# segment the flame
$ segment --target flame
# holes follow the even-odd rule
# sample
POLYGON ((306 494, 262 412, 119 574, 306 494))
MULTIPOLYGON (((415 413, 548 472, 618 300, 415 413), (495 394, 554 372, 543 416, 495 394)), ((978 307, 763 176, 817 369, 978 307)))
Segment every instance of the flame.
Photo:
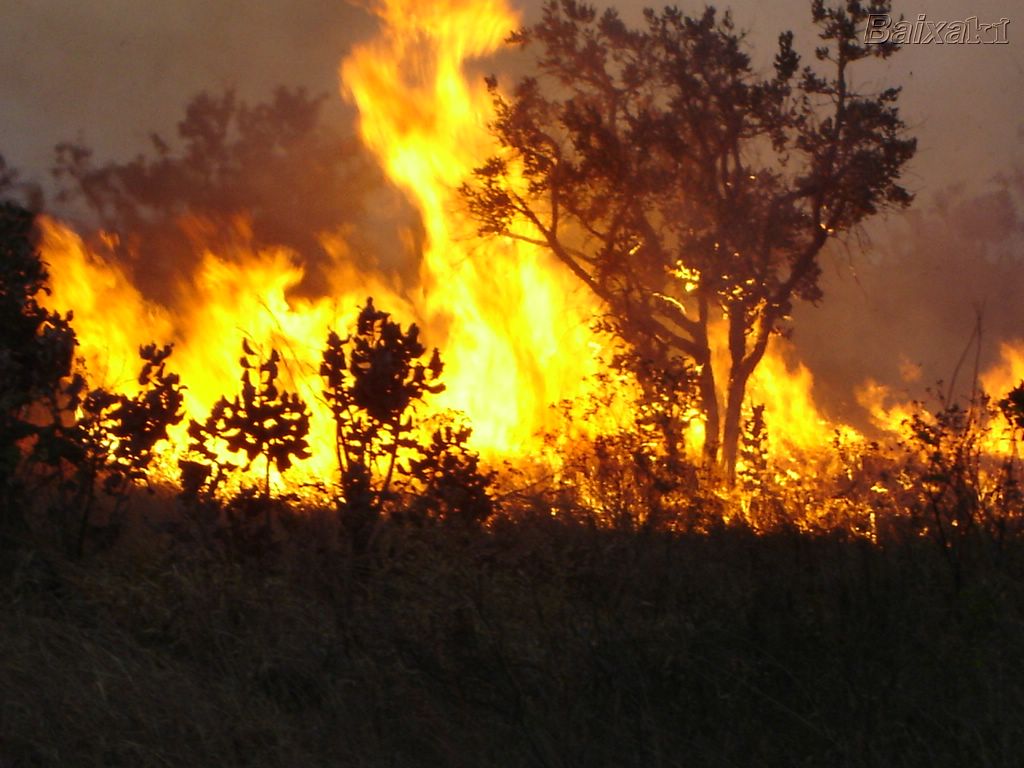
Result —
MULTIPOLYGON (((927 421, 935 419, 926 408, 899 397, 887 386, 870 379, 857 390, 857 400, 870 415, 873 425, 885 433, 905 437, 911 435, 910 424, 915 416, 927 421)), ((956 400, 948 404, 978 409, 983 401, 977 400, 977 395, 983 394, 988 397, 990 406, 1006 396, 1010 390, 1024 382, 1024 340, 1006 340, 999 344, 999 360, 978 375, 975 392, 964 403, 956 400)), ((983 419, 986 430, 980 442, 981 449, 990 456, 1006 456, 1018 450, 1009 426, 1001 417, 992 420, 979 413, 976 418, 983 419)))
POLYGON ((755 370, 747 387, 747 401, 764 404, 768 435, 769 452, 774 455, 782 455, 819 450, 829 444, 838 429, 848 437, 856 435, 856 430, 847 425, 832 422, 820 412, 813 395, 813 374, 804 364, 788 362, 794 354, 789 343, 780 337, 775 337, 761 362, 755 370))
POLYGON ((907 424, 912 418, 915 412, 915 406, 911 403, 900 399, 892 392, 891 388, 873 379, 867 379, 856 391, 857 402, 868 412, 872 425, 883 432, 895 435, 905 434, 907 424))
POLYGON ((448 354, 447 388, 440 403, 467 412, 473 424, 477 444, 502 454, 520 453, 532 445, 537 431, 545 425, 549 404, 584 393, 587 377, 598 370, 589 323, 598 305, 571 276, 538 248, 509 240, 480 240, 456 190, 478 163, 497 150, 486 128, 492 104, 480 78, 472 85, 464 70, 466 61, 495 51, 519 21, 503 0, 447 0, 425 4, 416 0, 387 0, 376 8, 384 28, 376 40, 356 48, 340 68, 345 92, 359 108, 361 136, 394 181, 415 200, 428 236, 420 272, 422 309, 428 329, 446 329, 441 341, 448 354))
MULTIPOLYGON (((502 2, 479 3, 454 0, 430 5, 391 1, 378 8, 383 28, 377 39, 356 48, 341 67, 345 90, 360 109, 362 139, 419 209, 427 236, 417 285, 403 293, 389 276, 356 268, 340 233, 320 233, 321 244, 333 258, 329 295, 318 299, 299 298, 294 290, 305 276, 300 257, 287 249, 257 247, 249 223, 241 216, 225 228, 196 217, 179 222, 200 258, 197 270, 182 279, 171 307, 149 303, 103 245, 93 246, 54 219, 43 218, 41 250, 52 271, 53 294, 45 302, 54 309, 74 311, 79 351, 93 384, 131 392, 139 365, 138 347, 151 341, 176 343, 171 363, 186 385, 186 416, 201 421, 219 397, 234 394, 239 380, 238 356, 242 338, 267 353, 272 347, 284 355, 285 387, 300 394, 312 411, 310 442, 314 459, 303 463, 307 475, 327 478, 334 472, 333 427, 328 409, 319 400, 318 360, 329 327, 347 331, 368 294, 403 323, 419 322, 428 343, 442 348, 446 388, 436 407, 464 411, 474 428, 473 446, 490 456, 512 457, 536 451, 552 403, 583 394, 598 366, 598 345, 588 324, 596 305, 574 280, 539 249, 510 241, 480 241, 456 191, 478 161, 494 150, 486 128, 491 106, 482 83, 472 86, 464 70, 465 60, 495 51, 519 20, 502 2)), ((171 435, 171 454, 185 450, 184 423, 171 435)))
POLYGON ((132 388, 139 366, 138 348, 157 339, 170 339, 173 325, 168 314, 146 300, 134 286, 128 274, 111 259, 88 247, 79 235, 49 217, 40 217, 40 250, 50 269, 50 296, 40 297, 45 304, 63 312, 74 311, 73 324, 79 340, 78 354, 85 360, 91 375, 115 388, 132 388))
POLYGON ((1024 382, 1024 339, 1003 341, 1000 345, 1000 360, 979 376, 982 389, 993 397, 998 398, 1004 397, 1009 391, 1024 382))
MULTIPOLYGON (((326 479, 334 474, 333 427, 328 410, 320 401, 319 358, 328 328, 347 330, 368 295, 403 323, 418 322, 427 343, 443 351, 446 389, 437 399, 437 407, 464 411, 473 427, 473 446, 491 458, 532 457, 546 451, 539 434, 551 425, 551 404, 602 394, 610 421, 627 419, 636 397, 612 377, 613 395, 600 389, 609 343, 590 328, 591 319, 602 310, 596 298, 543 249, 513 239, 479 238, 457 189, 482 159, 500 152, 487 128, 493 109, 482 78, 469 72, 471 62, 496 51, 520 19, 503 0, 383 0, 374 8, 382 23, 378 36, 354 49, 341 65, 342 93, 358 107, 361 139, 419 211, 426 235, 416 285, 403 287, 389 274, 357 267, 340 232, 319 233, 322 245, 332 259, 327 295, 311 298, 296 294, 305 274, 300 256, 286 249, 258 246, 244 217, 219 227, 198 217, 181 221, 200 258, 194 272, 182 278, 171 307, 150 303, 133 284, 131 274, 108 255, 53 219, 43 219, 41 249, 52 270, 53 294, 46 302, 55 309, 74 311, 81 356, 95 383, 127 391, 134 387, 140 344, 175 342, 171 365, 185 382, 187 417, 202 420, 219 397, 235 393, 239 379, 238 356, 242 338, 266 352, 274 347, 284 356, 285 387, 299 393, 312 411, 310 442, 314 458, 291 471, 326 479)), ((839 430, 849 440, 862 439, 855 429, 826 419, 814 402, 812 372, 797 362, 787 342, 776 337, 748 384, 748 402, 764 404, 769 449, 780 472, 799 473, 802 455, 827 448, 839 430)), ((863 401, 887 429, 895 429, 906 413, 884 405, 885 391, 870 382, 862 391, 863 401)), ((577 410, 572 436, 585 436, 607 426, 591 411, 577 410)), ((1024 375, 1024 346, 1004 353, 1014 379, 1024 375)), ((725 384, 725 343, 717 343, 716 362, 719 383, 725 384)), ((184 424, 172 435, 170 455, 185 449, 184 424)), ((704 425, 696 421, 687 444, 697 455, 704 425)), ((679 263, 677 276, 692 285, 697 273, 679 263)))

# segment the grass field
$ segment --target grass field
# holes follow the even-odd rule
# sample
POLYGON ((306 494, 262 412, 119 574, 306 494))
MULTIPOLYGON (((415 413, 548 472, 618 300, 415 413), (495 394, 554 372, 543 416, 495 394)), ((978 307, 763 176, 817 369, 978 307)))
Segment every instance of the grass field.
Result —
POLYGON ((760 537, 738 527, 701 535, 604 531, 571 522, 528 519, 477 532, 439 526, 388 528, 370 553, 352 554, 315 518, 301 522, 281 552, 264 558, 219 557, 149 535, 78 563, 25 546, 4 554, 0 591, 0 766, 644 766, 1020 766, 1024 748, 1024 549, 1010 545, 996 559, 976 557, 957 589, 937 547, 925 540, 875 546, 866 541, 783 533, 760 537))

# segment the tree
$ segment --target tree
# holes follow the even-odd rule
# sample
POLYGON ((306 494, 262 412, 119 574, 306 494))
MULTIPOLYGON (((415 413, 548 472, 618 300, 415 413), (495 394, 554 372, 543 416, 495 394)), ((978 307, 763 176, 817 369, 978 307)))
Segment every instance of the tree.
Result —
POLYGON ((411 406, 429 393, 439 393, 445 388, 439 380, 443 367, 436 348, 426 366, 419 360, 427 351, 419 340, 419 328, 414 324, 404 331, 385 311, 376 309, 370 297, 358 315, 355 334, 344 339, 332 330, 328 336, 319 373, 325 382, 324 397, 332 412, 336 427, 335 445, 343 495, 348 508, 354 512, 364 511, 376 518, 389 492, 401 448, 416 448, 412 432, 411 406))
POLYGON ((33 214, 13 203, 0 203, 0 529, 10 523, 20 494, 18 473, 25 456, 23 441, 37 437, 44 424, 40 424, 41 402, 55 399, 62 382, 70 376, 76 339, 70 324, 71 316, 52 312, 41 306, 38 299, 47 289, 48 274, 36 247, 33 214))
MULTIPOLYGON (((188 431, 191 441, 188 449, 207 461, 206 472, 198 481, 206 482, 212 466, 219 476, 225 465, 217 450, 219 441, 223 441, 230 453, 244 453, 246 459, 244 467, 249 468, 259 457, 264 460, 264 479, 262 497, 267 502, 271 496, 271 469, 284 473, 295 461, 311 457, 307 438, 310 426, 310 413, 298 394, 280 391, 277 386, 280 356, 276 349, 264 360, 247 341, 242 341, 243 354, 239 361, 242 368, 241 393, 230 399, 223 397, 215 404, 204 424, 191 419, 188 431)), ((190 461, 182 461, 182 472, 194 474, 201 465, 190 461)), ((194 482, 187 476, 183 482, 187 491, 194 482)))
POLYGON ((168 438, 169 428, 179 423, 184 416, 182 387, 179 376, 165 368, 173 347, 150 344, 138 349, 143 364, 138 377, 139 392, 132 396, 97 388, 85 393, 80 375, 64 386, 62 406, 68 417, 55 416, 50 427, 40 432, 37 451, 56 467, 61 479, 62 511, 73 518, 75 529, 67 538, 69 554, 82 557, 89 532, 116 535, 120 530, 120 514, 134 485, 148 481, 148 472, 156 454, 156 446, 168 438), (99 490, 114 501, 109 524, 97 527, 91 523, 99 490))
POLYGON ((198 256, 189 231, 180 225, 184 217, 199 217, 221 225, 241 214, 250 220, 257 243, 284 245, 310 258, 320 252, 319 234, 357 222, 368 190, 378 183, 378 172, 355 139, 344 137, 326 122, 323 112, 326 96, 311 97, 302 89, 279 87, 267 103, 250 104, 238 98, 232 89, 218 95, 202 92, 187 104, 184 117, 177 125, 177 141, 155 134, 151 136, 152 151, 125 162, 95 163, 91 149, 76 143, 58 144, 53 175, 63 185, 57 200, 85 205, 99 226, 120 236, 125 255, 143 251, 147 257, 136 271, 147 293, 160 296, 198 256))
POLYGON ((865 45, 859 41, 869 13, 889 13, 888 2, 850 0, 836 9, 814 0, 810 7, 823 44, 815 50, 816 66, 802 66, 790 31, 780 35, 772 76, 759 77, 730 16, 710 8, 695 18, 673 9, 645 12, 645 28, 631 30, 612 9, 599 15, 594 7, 571 0, 549 1, 539 23, 514 33, 510 41, 523 47, 540 46, 536 76, 524 77, 506 99, 493 77, 488 81, 497 114, 492 129, 501 150, 478 168, 462 190, 483 234, 513 237, 545 247, 603 302, 617 332, 645 359, 670 367, 680 358, 692 362, 706 427, 705 460, 720 461, 730 479, 734 476, 746 386, 773 334, 787 332, 794 301, 819 301, 820 256, 827 243, 885 207, 907 205, 912 197, 897 181, 916 147, 897 111, 898 87, 862 94, 851 86, 850 71, 860 61, 891 56, 898 48, 892 43, 865 45), (727 371, 717 371, 712 350, 720 342, 727 353, 727 371), (723 323, 725 342, 716 341, 715 327, 723 323), (718 384, 725 377, 723 414, 718 384))
POLYGON ((166 438, 168 428, 182 419, 182 398, 179 377, 165 369, 172 348, 149 345, 139 349, 143 364, 138 380, 140 390, 135 396, 119 395, 100 388, 87 392, 84 378, 74 368, 75 335, 70 323, 72 317, 47 310, 38 302, 47 291, 48 273, 35 245, 34 214, 12 203, 0 203, 0 532, 26 522, 23 515, 15 516, 19 507, 27 507, 29 483, 56 485, 59 511, 73 516, 75 528, 66 541, 71 554, 82 555, 100 480, 103 492, 115 499, 114 518, 133 484, 145 478, 157 444, 166 438))
POLYGON ((466 446, 471 429, 443 417, 428 436, 424 423, 417 423, 416 408, 428 396, 444 391, 440 378, 444 367, 436 347, 426 360, 427 349, 419 339, 419 329, 414 323, 405 329, 369 299, 358 315, 354 334, 342 339, 335 331, 329 332, 320 370, 325 387, 322 393, 336 424, 335 446, 340 475, 341 505, 351 529, 372 539, 386 502, 398 496, 394 490, 397 484, 407 497, 409 517, 458 519, 467 522, 482 522, 494 509, 489 493, 490 475, 480 470, 478 456, 466 446))

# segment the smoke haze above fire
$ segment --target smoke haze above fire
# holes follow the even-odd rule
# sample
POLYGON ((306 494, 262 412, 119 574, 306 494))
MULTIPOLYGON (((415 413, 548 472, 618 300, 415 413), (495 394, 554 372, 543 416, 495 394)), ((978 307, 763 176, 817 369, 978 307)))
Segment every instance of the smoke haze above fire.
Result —
MULTIPOLYGON (((827 405, 853 407, 855 387, 870 376, 896 384, 918 365, 921 387, 940 376, 948 378, 972 329, 975 307, 984 307, 988 356, 995 355, 999 338, 1024 337, 1024 321, 1017 298, 1024 293, 1024 190, 994 180, 1024 167, 1024 22, 1015 0, 991 0, 971 4, 947 1, 896 5, 911 20, 924 11, 934 20, 954 20, 976 14, 983 22, 1010 18, 1008 46, 911 45, 878 72, 878 83, 904 86, 903 110, 920 147, 906 182, 919 197, 910 214, 871 228, 865 252, 837 253, 825 265, 825 298, 822 308, 799 310, 793 342, 815 375, 827 405)), ((371 37, 378 25, 373 15, 344 2, 270 0, 257 4, 228 0, 214 4, 185 0, 170 3, 50 1, 44 4, 9 0, 0 34, 0 102, 4 106, 0 151, 26 177, 47 185, 54 143, 75 139, 95 149, 98 161, 125 160, 146 149, 151 132, 172 136, 187 99, 203 89, 216 93, 233 86, 251 103, 266 98, 276 85, 303 85, 313 92, 330 92, 329 116, 348 127, 355 112, 336 95, 338 64, 355 43, 371 37)), ((739 27, 748 29, 755 58, 767 64, 778 32, 792 27, 799 51, 809 54, 814 44, 805 0, 764 3, 740 0, 718 6, 731 8, 739 27)), ((626 0, 614 4, 629 19, 638 20, 642 3, 626 0)), ((506 70, 513 58, 502 56, 479 65, 481 72, 506 70)), ((526 21, 538 16, 539 0, 518 5, 526 21)), ((696 12, 698 5, 682 4, 684 10, 696 12)))
MULTIPOLYGON (((234 85, 248 98, 266 96, 275 85, 305 85, 315 91, 335 91, 338 61, 353 44, 372 35, 377 23, 371 14, 352 4, 335 0, 270 1, 256 4, 232 0, 211 4, 195 0, 177 0, 171 3, 114 1, 105 3, 49 0, 45 3, 13 0, 6 5, 0 40, 0 97, 5 111, 1 147, 11 161, 37 177, 45 175, 54 142, 81 137, 103 157, 126 157, 144 148, 151 131, 170 132, 188 98, 204 88, 215 92, 234 85)), ((890 78, 904 85, 906 110, 922 141, 912 186, 930 188, 965 179, 979 184, 1013 157, 1020 160, 1024 112, 1019 94, 1024 93, 1024 18, 1015 18, 1018 5, 1012 0, 969 3, 947 1, 896 5, 909 19, 924 11, 930 19, 958 19, 975 14, 982 20, 1009 18, 1009 46, 909 45, 893 63, 890 78)), ((804 0, 785 0, 768 3, 741 0, 717 5, 731 8, 740 27, 750 30, 755 53, 767 56, 778 32, 793 27, 807 52, 811 44, 808 5, 804 0)), ((610 3, 635 20, 644 4, 631 0, 610 3)), ((540 0, 517 3, 526 20, 537 16, 540 0)), ((702 4, 680 6, 692 12, 702 4)), ((336 115, 346 112, 338 99, 336 115)))

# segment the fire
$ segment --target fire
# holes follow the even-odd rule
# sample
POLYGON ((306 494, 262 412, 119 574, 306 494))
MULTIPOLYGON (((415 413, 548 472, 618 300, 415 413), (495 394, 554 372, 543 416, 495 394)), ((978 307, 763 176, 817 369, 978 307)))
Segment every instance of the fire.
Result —
MULTIPOLYGON (((138 366, 137 347, 151 342, 176 344, 171 363, 186 385, 186 417, 202 421, 218 398, 235 392, 239 377, 238 358, 242 339, 266 353, 275 348, 282 354, 286 388, 299 394, 312 411, 310 442, 313 458, 299 470, 312 477, 327 478, 334 474, 333 423, 321 396, 318 363, 328 328, 346 332, 368 295, 403 323, 418 322, 427 343, 443 351, 446 390, 437 398, 437 407, 464 411, 473 428, 473 446, 491 459, 536 456, 544 451, 539 435, 549 426, 552 403, 585 399, 598 391, 609 343, 590 327, 601 305, 566 269, 539 247, 509 239, 479 238, 458 190, 475 166, 498 150, 487 128, 492 106, 481 76, 468 72, 469 63, 496 51, 520 19, 502 0, 381 1, 377 8, 382 30, 373 40, 356 47, 341 65, 342 92, 358 107, 362 140, 419 210, 426 236, 416 285, 403 287, 388 274, 358 268, 339 232, 320 233, 321 243, 334 260, 326 296, 302 298, 294 291, 305 276, 300 255, 286 249, 258 247, 243 216, 226 227, 195 218, 180 222, 200 256, 198 269, 183 277, 170 307, 149 302, 133 284, 130 273, 55 220, 43 220, 42 250, 53 277, 52 308, 74 310, 81 355, 95 384, 131 391, 138 366)), ((778 463, 828 446, 838 428, 850 439, 860 439, 854 429, 828 421, 815 405, 811 371, 796 362, 784 340, 776 339, 749 383, 748 401, 764 405, 769 450, 778 463)), ((611 420, 635 407, 630 391, 617 391, 611 420)), ((590 413, 570 430, 583 437, 601 428, 590 413)), ((184 424, 172 435, 171 458, 185 449, 184 424)), ((703 425, 693 425, 688 447, 697 455, 703 425)), ((718 366, 720 380, 728 367, 718 366)))
MULTIPOLYGON (((1007 456, 1016 449, 1009 426, 1003 418, 992 412, 984 413, 982 395, 987 396, 990 409, 1012 389, 1024 382, 1024 340, 1010 340, 999 343, 999 360, 977 375, 977 381, 970 384, 970 396, 950 392, 944 396, 951 401, 946 404, 972 409, 975 421, 987 428, 981 442, 982 450, 991 457, 1007 456)), ((935 419, 927 410, 931 407, 942 407, 940 402, 918 404, 899 397, 888 386, 869 379, 857 389, 857 400, 869 414, 874 426, 885 433, 906 437, 910 434, 910 425, 915 416, 926 421, 935 419)))
POLYGON ((995 397, 1001 397, 1024 381, 1024 340, 1005 341, 1000 344, 1000 360, 980 376, 980 382, 984 391, 995 397))
MULTIPOLYGON (((288 294, 304 275, 293 254, 284 249, 260 250, 252 246, 252 234, 246 222, 238 220, 229 232, 219 234, 220 252, 200 248, 201 260, 197 272, 179 286, 179 298, 172 311, 145 300, 122 269, 86 246, 81 237, 51 219, 42 220, 42 251, 51 271, 52 296, 47 301, 57 309, 73 309, 79 353, 92 384, 120 391, 132 391, 139 366, 138 347, 151 341, 175 343, 172 365, 186 383, 185 398, 186 420, 171 433, 171 454, 185 450, 188 417, 202 421, 218 398, 237 389, 239 377, 238 358, 243 338, 268 354, 271 347, 280 350, 286 359, 286 386, 313 404, 320 389, 314 363, 327 330, 339 317, 339 309, 326 299, 316 302, 298 300, 288 294)), ((330 472, 332 430, 329 415, 315 408, 310 440, 316 451, 308 469, 313 474, 330 472)), ((194 219, 182 223, 195 237, 209 235, 206 223, 194 219)), ((353 317, 356 306, 343 308, 353 317)), ((172 466, 173 454, 165 462, 172 466)))
POLYGON ((428 238, 420 271, 422 310, 427 329, 445 329, 441 342, 448 355, 447 390, 440 399, 445 406, 465 411, 473 422, 477 445, 505 454, 521 452, 544 425, 550 403, 582 394, 587 376, 596 372, 589 321, 598 307, 573 278, 541 250, 518 242, 474 239, 475 225, 469 218, 456 190, 478 163, 496 150, 486 128, 492 106, 480 77, 473 85, 464 71, 466 61, 495 51, 519 21, 503 0, 450 0, 425 4, 414 0, 387 0, 377 8, 384 30, 373 42, 357 47, 341 66, 343 88, 359 108, 362 139, 374 151, 393 180, 412 197, 421 214, 428 238))
POLYGON ((857 439, 861 436, 852 426, 833 422, 820 412, 813 395, 813 374, 803 363, 792 363, 793 351, 784 339, 776 337, 771 342, 765 356, 753 374, 747 388, 748 402, 764 404, 769 452, 777 456, 812 453, 828 446, 838 430, 846 439, 857 439))
POLYGON ((79 354, 85 359, 91 376, 113 387, 132 387, 137 374, 139 346, 157 339, 169 339, 172 333, 172 322, 168 314, 147 301, 133 285, 129 275, 115 263, 85 245, 81 237, 52 219, 43 217, 41 221, 41 251, 51 273, 51 297, 42 297, 45 303, 61 311, 74 310, 74 326, 80 342, 79 354))
MULTIPOLYGON (((338 233, 321 233, 321 242, 334 259, 329 295, 316 299, 297 298, 294 291, 304 274, 300 256, 283 248, 256 248, 249 225, 241 216, 226 228, 195 218, 180 222, 201 258, 194 273, 183 277, 172 307, 149 303, 132 282, 131 275, 109 256, 54 220, 43 220, 41 248, 52 273, 53 293, 46 303, 57 309, 74 311, 80 354, 93 383, 128 392, 134 385, 140 344, 175 342, 172 365, 186 383, 186 417, 202 420, 220 396, 233 393, 239 383, 238 357, 242 338, 265 352, 276 348, 285 359, 285 387, 300 394, 313 412, 310 440, 313 457, 304 467, 309 475, 328 478, 334 470, 333 425, 320 397, 319 357, 329 327, 345 332, 368 295, 403 323, 418 322, 426 341, 444 352, 446 389, 437 406, 465 412, 474 428, 473 446, 490 456, 510 457, 535 451, 552 402, 581 395, 598 366, 595 340, 589 326, 595 303, 539 249, 515 243, 478 240, 458 197, 458 185, 491 148, 486 127, 490 106, 482 85, 472 85, 464 69, 466 60, 493 52, 518 22, 503 2, 477 3, 455 0, 446 4, 387 3, 378 10, 384 27, 377 39, 355 49, 342 66, 343 86, 360 110, 362 138, 420 210, 427 236, 417 286, 402 293, 388 275, 358 270, 338 233)), ((184 424, 172 436, 172 453, 185 450, 184 424)))

